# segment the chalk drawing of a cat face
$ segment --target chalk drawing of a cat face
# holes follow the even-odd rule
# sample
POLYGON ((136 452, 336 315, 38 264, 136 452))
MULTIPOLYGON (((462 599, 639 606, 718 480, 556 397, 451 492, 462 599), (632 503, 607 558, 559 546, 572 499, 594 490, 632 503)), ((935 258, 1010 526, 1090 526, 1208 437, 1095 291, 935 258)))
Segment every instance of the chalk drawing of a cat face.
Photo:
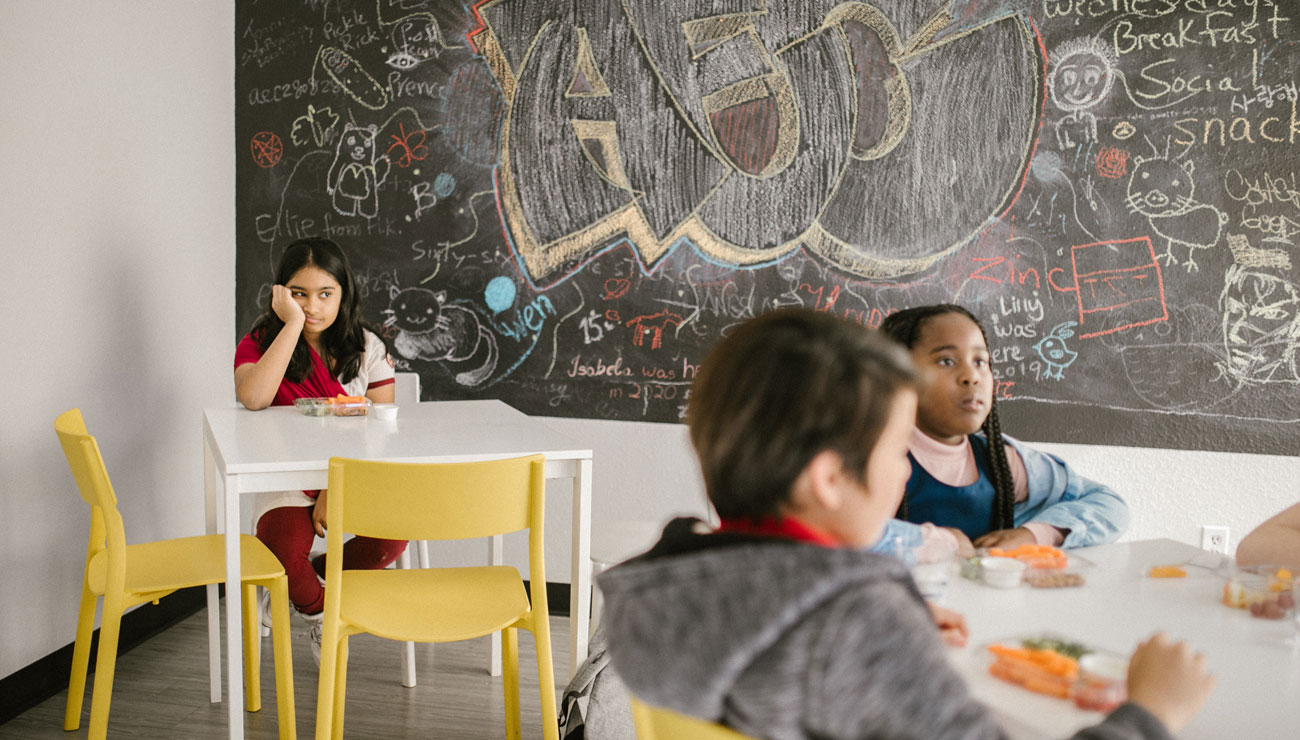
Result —
POLYGON ((1192 176, 1194 169, 1193 161, 1189 160, 1182 164, 1163 158, 1139 159, 1130 177, 1126 202, 1130 210, 1149 217, 1173 216, 1186 212, 1192 205, 1195 188, 1192 176))
POLYGON ((400 331, 413 334, 423 334, 438 328, 438 323, 442 313, 442 305, 445 300, 445 293, 416 288, 403 290, 393 299, 390 305, 394 323, 400 331))

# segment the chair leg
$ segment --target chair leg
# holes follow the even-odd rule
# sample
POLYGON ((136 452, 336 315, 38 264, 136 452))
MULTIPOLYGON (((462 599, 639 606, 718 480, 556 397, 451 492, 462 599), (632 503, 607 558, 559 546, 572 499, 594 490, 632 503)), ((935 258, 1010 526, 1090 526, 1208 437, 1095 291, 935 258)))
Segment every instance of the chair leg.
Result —
POLYGON ((339 651, 339 659, 335 682, 334 705, 334 716, 332 722, 332 740, 343 740, 344 714, 346 702, 346 690, 347 668, 349 653, 349 637, 345 636, 340 640, 339 651))
POLYGON ((338 668, 340 660, 339 629, 338 624, 329 619, 327 614, 323 628, 318 679, 318 692, 315 734, 316 740, 331 740, 334 715, 335 684, 338 679, 338 668))
POLYGON ((296 726, 292 668, 289 602, 287 588, 287 577, 282 575, 266 585, 270 592, 270 605, 273 627, 272 641, 275 667, 277 708, 280 740, 296 740, 296 726))
MULTIPOLYGON (((407 641, 402 645, 401 660, 401 684, 407 688, 417 687, 417 681, 415 655, 415 642, 407 641)), ((398 569, 411 569, 411 547, 407 546, 398 557, 397 564, 398 569)))
MULTIPOLYGON (((493 632, 490 638, 489 663, 488 669, 489 675, 494 677, 502 674, 502 668, 503 660, 502 655, 501 632, 493 632)), ((489 552, 488 563, 493 566, 500 565, 504 563, 503 550, 503 535, 495 535, 488 538, 489 552)))
POLYGON ((111 701, 116 657, 120 631, 120 623, 123 610, 123 596, 119 594, 105 594, 100 632, 100 638, 92 696, 88 736, 88 740, 107 740, 107 725, 111 701))
POLYGON ((552 647, 547 615, 534 612, 532 630, 536 648, 543 732, 544 740, 559 740, 559 730, 557 712, 552 647))
POLYGON ((242 610, 243 625, 242 630, 244 662, 244 679, 246 712, 258 712, 261 708, 260 675, 260 644, 258 628, 260 624, 259 609, 256 585, 245 583, 243 587, 242 610))
POLYGON ((88 668, 97 598, 86 586, 83 578, 83 588, 79 608, 73 656, 68 688, 68 694, 65 708, 64 731, 70 731, 79 729, 88 668))
POLYGON ((501 630, 502 640, 502 658, 504 697, 504 704, 506 719, 506 740, 521 740, 521 723, 519 693, 517 631, 514 627, 501 630))
POLYGON ((597 584, 597 579, 606 568, 606 564, 592 559, 590 614, 589 631, 589 638, 593 637, 599 625, 603 608, 603 596, 597 584))
POLYGON ((408 641, 402 644, 401 653, 401 659, 402 685, 407 688, 413 688, 417 686, 416 658, 415 657, 415 642, 408 641))

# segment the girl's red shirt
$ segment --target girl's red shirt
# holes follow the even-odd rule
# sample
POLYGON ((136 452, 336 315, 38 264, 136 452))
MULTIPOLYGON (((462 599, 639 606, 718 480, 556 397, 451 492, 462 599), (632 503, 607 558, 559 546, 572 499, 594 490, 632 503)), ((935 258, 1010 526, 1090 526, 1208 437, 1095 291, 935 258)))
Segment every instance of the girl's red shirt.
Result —
MULTIPOLYGON (((300 398, 333 397, 345 394, 343 386, 333 375, 314 349, 308 346, 312 362, 311 367, 306 377, 300 382, 293 382, 286 378, 281 380, 271 405, 278 406, 292 405, 295 400, 300 398)), ((263 352, 251 334, 246 334, 237 346, 235 356, 235 367, 249 363, 255 363, 261 359, 263 352)))

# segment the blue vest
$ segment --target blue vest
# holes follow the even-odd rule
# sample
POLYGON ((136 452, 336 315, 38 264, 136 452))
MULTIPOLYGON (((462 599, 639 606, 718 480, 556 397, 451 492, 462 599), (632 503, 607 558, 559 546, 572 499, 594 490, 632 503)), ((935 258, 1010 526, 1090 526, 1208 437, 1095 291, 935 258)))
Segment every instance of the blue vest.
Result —
POLYGON ((979 475, 978 481, 968 486, 949 486, 937 480, 924 469, 909 452, 908 456, 912 466, 912 473, 906 485, 907 520, 916 523, 930 522, 938 526, 955 527, 972 539, 990 532, 990 523, 995 491, 987 466, 987 443, 981 436, 969 435, 979 475))

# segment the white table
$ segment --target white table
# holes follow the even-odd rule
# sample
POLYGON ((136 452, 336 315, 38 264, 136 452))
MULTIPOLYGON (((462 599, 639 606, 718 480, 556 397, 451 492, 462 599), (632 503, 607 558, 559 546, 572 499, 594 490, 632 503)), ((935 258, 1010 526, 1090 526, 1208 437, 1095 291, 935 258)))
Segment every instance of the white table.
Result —
MULTIPOLYGON (((586 656, 591 588, 590 513, 592 450, 581 448, 543 423, 495 400, 408 404, 401 407, 398 420, 385 422, 371 417, 307 417, 286 406, 251 412, 241 408, 211 408, 204 411, 204 459, 208 533, 225 532, 227 582, 239 582, 239 540, 241 495, 267 491, 326 488, 330 456, 405 462, 469 462, 538 453, 546 455, 546 478, 568 478, 573 480, 572 515, 569 675, 586 656)), ((230 738, 244 737, 240 588, 226 588, 228 682, 227 686, 230 738)), ((221 702, 220 635, 216 586, 208 588, 211 692, 212 702, 221 702)))
POLYGON ((1216 556, 1175 541, 1160 539, 1102 546, 1072 551, 1096 565, 1086 572, 1087 584, 1081 588, 999 590, 956 577, 939 603, 965 615, 972 634, 968 648, 951 651, 951 657, 979 699, 990 706, 1013 738, 1064 738, 1083 727, 1099 722, 1104 715, 1078 709, 1070 702, 1034 694, 989 676, 985 645, 1007 638, 1048 631, 1127 656, 1138 643, 1160 629, 1204 653, 1218 684, 1210 699, 1179 737, 1185 740, 1300 737, 1300 655, 1287 644, 1295 629, 1292 620, 1263 620, 1219 603, 1223 579, 1207 568, 1186 567, 1186 579, 1151 579, 1144 575, 1151 566, 1192 562, 1212 564, 1216 556))

